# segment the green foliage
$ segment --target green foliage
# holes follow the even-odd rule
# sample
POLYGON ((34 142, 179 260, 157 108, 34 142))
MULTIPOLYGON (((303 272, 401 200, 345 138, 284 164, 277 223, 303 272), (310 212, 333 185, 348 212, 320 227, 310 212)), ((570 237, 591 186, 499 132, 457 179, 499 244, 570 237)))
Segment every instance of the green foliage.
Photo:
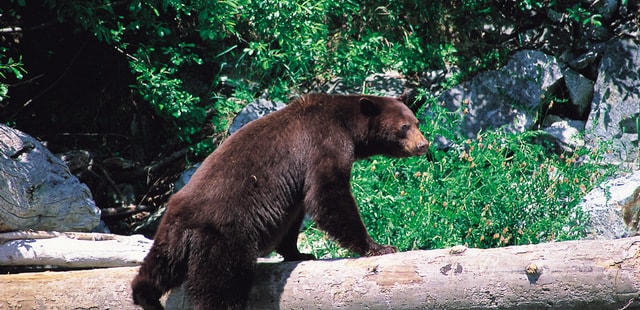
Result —
POLYGON ((242 39, 246 39, 248 43, 240 57, 248 62, 249 67, 257 69, 258 79, 263 79, 273 76, 281 76, 285 78, 298 78, 291 83, 302 83, 306 80, 320 74, 318 63, 324 61, 320 58, 327 53, 327 40, 328 28, 325 22, 326 15, 332 8, 335 2, 325 1, 247 1, 246 6, 242 13, 241 23, 238 28, 238 34, 242 39))
MULTIPOLYGON (((572 154, 553 155, 543 141, 543 133, 510 134, 500 130, 481 133, 474 139, 461 140, 452 134, 459 117, 457 113, 446 112, 439 106, 431 104, 427 121, 422 128, 423 132, 443 136, 455 142, 456 146, 445 152, 432 149, 434 161, 430 161, 425 157, 402 159, 375 158, 356 163, 352 177, 353 192, 358 201, 363 219, 370 233, 378 242, 396 245, 402 251, 418 249, 431 249, 463 244, 472 247, 483 248, 575 239, 583 237, 586 217, 577 206, 583 196, 611 172, 613 167, 603 167, 583 158, 597 159, 598 152, 582 149, 572 154)), ((344 256, 344 252, 336 251, 334 246, 326 248, 327 238, 316 229, 305 230, 307 246, 314 250, 317 256, 344 256), (324 248, 313 246, 318 241, 324 248)))
POLYGON ((581 6, 583 5, 579 3, 567 9, 566 10, 568 14, 569 18, 579 23, 585 24, 590 24, 594 26, 602 26, 602 20, 601 22, 602 14, 593 13, 586 9, 581 6))
POLYGON ((14 78, 18 80, 22 79, 26 73, 26 68, 25 70, 21 57, 16 60, 10 57, 8 58, 5 56, 6 48, 0 46, 0 104, 8 98, 8 93, 9 87, 6 83, 8 78, 14 78))
POLYGON ((201 77, 191 75, 199 66, 224 66, 224 49, 231 50, 224 42, 235 37, 235 27, 240 6, 239 1, 198 1, 188 2, 171 0, 157 1, 138 1, 127 2, 68 0, 44 0, 49 7, 56 10, 60 22, 68 22, 83 30, 90 31, 100 40, 109 44, 127 56, 136 83, 131 86, 141 98, 149 103, 158 115, 168 122, 167 132, 178 137, 183 143, 190 145, 196 154, 206 154, 214 148, 212 140, 200 134, 205 127, 212 127, 214 132, 223 133, 226 129, 226 120, 240 109, 240 105, 229 106, 229 102, 222 99, 212 88, 220 82, 214 71, 207 77, 209 85, 202 85, 201 77), (197 83, 200 87, 194 88, 191 83, 197 83))
POLYGON ((206 118, 206 110, 198 105, 199 99, 183 89, 183 81, 176 76, 179 67, 185 63, 202 63, 198 57, 185 51, 191 47, 187 45, 182 45, 177 48, 170 47, 162 48, 158 56, 155 48, 141 46, 134 55, 135 61, 130 62, 132 70, 136 76, 137 84, 132 85, 144 99, 151 103, 159 115, 164 116, 170 121, 174 121, 174 126, 178 129, 176 133, 181 140, 192 142, 190 138, 199 131, 206 118), (155 60, 164 57, 168 58, 164 61, 155 60))
MULTIPOLYGON (((226 128, 219 127, 229 115, 221 111, 228 102, 216 103, 229 95, 222 94, 220 87, 227 80, 249 79, 268 92, 275 99, 287 99, 295 88, 307 88, 314 83, 338 76, 345 78, 347 82, 359 85, 370 74, 391 69, 407 74, 420 73, 427 69, 441 67, 446 63, 461 65, 468 61, 478 61, 472 57, 458 57, 459 50, 451 47, 449 37, 457 28, 458 18, 464 17, 466 25, 476 14, 485 14, 486 1, 425 5, 421 1, 411 0, 389 3, 371 0, 362 2, 349 0, 290 1, 238 0, 212 1, 179 1, 175 0, 118 2, 107 0, 92 1, 74 0, 43 0, 46 6, 56 11, 59 21, 73 24, 80 29, 92 32, 98 39, 112 45, 128 57, 136 82, 133 87, 141 97, 152 105, 160 116, 174 123, 173 132, 180 132, 180 139, 188 143, 194 143, 195 132, 211 120, 217 132, 223 132, 226 128), (189 89, 190 78, 186 75, 196 67, 210 68, 210 87, 200 91, 189 89), (212 120, 202 116, 212 109, 212 120), (444 24, 444 32, 438 24, 444 24)), ((495 61, 487 58, 487 63, 495 61)))

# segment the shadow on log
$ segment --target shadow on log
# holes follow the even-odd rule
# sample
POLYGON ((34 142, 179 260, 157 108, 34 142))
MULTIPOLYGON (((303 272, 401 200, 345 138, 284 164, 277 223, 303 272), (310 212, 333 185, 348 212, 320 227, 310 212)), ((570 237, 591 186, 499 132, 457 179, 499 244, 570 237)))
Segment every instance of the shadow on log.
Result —
MULTIPOLYGON (((640 309, 640 237, 613 240, 572 241, 481 250, 458 247, 440 250, 416 251, 367 258, 260 264, 249 302, 250 309, 475 309, 499 308, 506 309, 640 309)), ((30 273, 0 276, 0 309, 49 309, 53 308, 136 309, 132 304, 129 284, 137 271, 137 266, 79 271, 30 273)), ((180 289, 173 291, 166 296, 167 309, 189 309, 180 289)))

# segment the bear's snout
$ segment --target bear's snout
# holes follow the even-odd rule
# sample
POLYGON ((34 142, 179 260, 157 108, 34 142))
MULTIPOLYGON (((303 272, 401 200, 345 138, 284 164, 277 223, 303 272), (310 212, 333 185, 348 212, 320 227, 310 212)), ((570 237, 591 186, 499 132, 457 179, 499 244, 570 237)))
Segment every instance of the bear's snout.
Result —
POLYGON ((416 130, 412 133, 406 141, 404 149, 405 153, 406 151, 406 156, 418 156, 426 154, 428 152, 430 144, 420 132, 416 130))
POLYGON ((417 155, 421 155, 425 154, 428 150, 429 146, 429 142, 425 139, 424 138, 416 144, 416 151, 417 155))
POLYGON ((430 143, 423 137, 421 139, 416 142, 414 147, 411 151, 413 156, 417 156, 426 154, 428 151, 430 143))

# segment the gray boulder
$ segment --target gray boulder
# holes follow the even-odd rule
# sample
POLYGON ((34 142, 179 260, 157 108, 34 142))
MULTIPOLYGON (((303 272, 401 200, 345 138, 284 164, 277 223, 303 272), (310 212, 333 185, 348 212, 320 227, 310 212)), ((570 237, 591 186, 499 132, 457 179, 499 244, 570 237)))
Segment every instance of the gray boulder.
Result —
POLYGON ((599 51, 594 49, 595 50, 590 50, 568 61, 568 66, 576 70, 580 70, 584 69, 593 64, 594 64, 600 55, 599 51))
POLYGON ((529 129, 535 123, 537 114, 545 97, 552 93, 563 78, 560 66, 555 58, 538 51, 526 50, 515 53, 506 65, 498 70, 481 73, 470 81, 455 87, 443 93, 439 98, 450 111, 458 111, 463 114, 462 136, 473 137, 481 130, 503 128, 510 132, 523 132, 529 129))
POLYGON ((228 130, 229 134, 232 134, 248 123, 254 120, 262 117, 270 113, 278 110, 286 106, 284 103, 271 101, 264 99, 258 99, 244 107, 236 116, 233 121, 228 130))
POLYGON ((607 181, 590 191, 583 199, 580 208, 589 215, 590 220, 587 225, 587 239, 610 239, 621 238, 636 235, 640 232, 638 225, 640 218, 640 171, 636 172, 607 181))
POLYGON ((193 175, 201 165, 201 163, 196 163, 191 167, 185 170, 179 177, 175 182, 173 192, 177 192, 187 184, 193 175))
POLYGON ((544 126, 543 130, 553 137, 560 149, 567 152, 573 152, 576 148, 584 146, 584 141, 581 134, 585 125, 585 121, 565 119, 555 115, 550 115, 545 118, 543 125, 544 126))
POLYGON ((579 116, 585 115, 590 107, 594 91, 594 82, 588 79, 582 75, 570 69, 564 70, 565 85, 569 93, 573 110, 575 110, 579 116))
MULTIPOLYGON (((603 145, 612 151, 605 159, 610 162, 633 162, 638 156, 638 118, 640 114, 640 41, 637 36, 633 36, 616 38, 607 43, 607 48, 602 59, 591 105, 591 111, 586 124, 585 131, 587 146, 596 147, 603 145)), ((639 33, 636 28, 635 33, 639 33)))
POLYGON ((96 206, 92 198, 89 188, 72 175, 63 161, 55 156, 38 141, 32 137, 22 132, 0 124, 0 232, 22 230, 90 231, 99 225, 101 211, 96 206))

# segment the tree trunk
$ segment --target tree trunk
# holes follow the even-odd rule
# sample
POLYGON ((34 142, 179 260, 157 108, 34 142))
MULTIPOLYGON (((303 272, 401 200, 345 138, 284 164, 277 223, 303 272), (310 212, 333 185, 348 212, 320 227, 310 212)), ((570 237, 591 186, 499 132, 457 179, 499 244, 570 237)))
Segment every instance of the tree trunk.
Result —
MULTIPOLYGON (((417 251, 367 258, 260 264, 249 302, 251 309, 479 309, 491 308, 512 309, 621 309, 640 308, 640 237, 613 240, 574 241, 481 250, 458 247, 443 250, 417 251)), ((137 271, 137 266, 66 272, 48 272, 8 275, 0 275, 0 309, 42 309, 61 308, 136 309, 131 303, 129 283, 137 271)), ((180 289, 171 292, 166 300, 167 309, 188 309, 180 289)))

